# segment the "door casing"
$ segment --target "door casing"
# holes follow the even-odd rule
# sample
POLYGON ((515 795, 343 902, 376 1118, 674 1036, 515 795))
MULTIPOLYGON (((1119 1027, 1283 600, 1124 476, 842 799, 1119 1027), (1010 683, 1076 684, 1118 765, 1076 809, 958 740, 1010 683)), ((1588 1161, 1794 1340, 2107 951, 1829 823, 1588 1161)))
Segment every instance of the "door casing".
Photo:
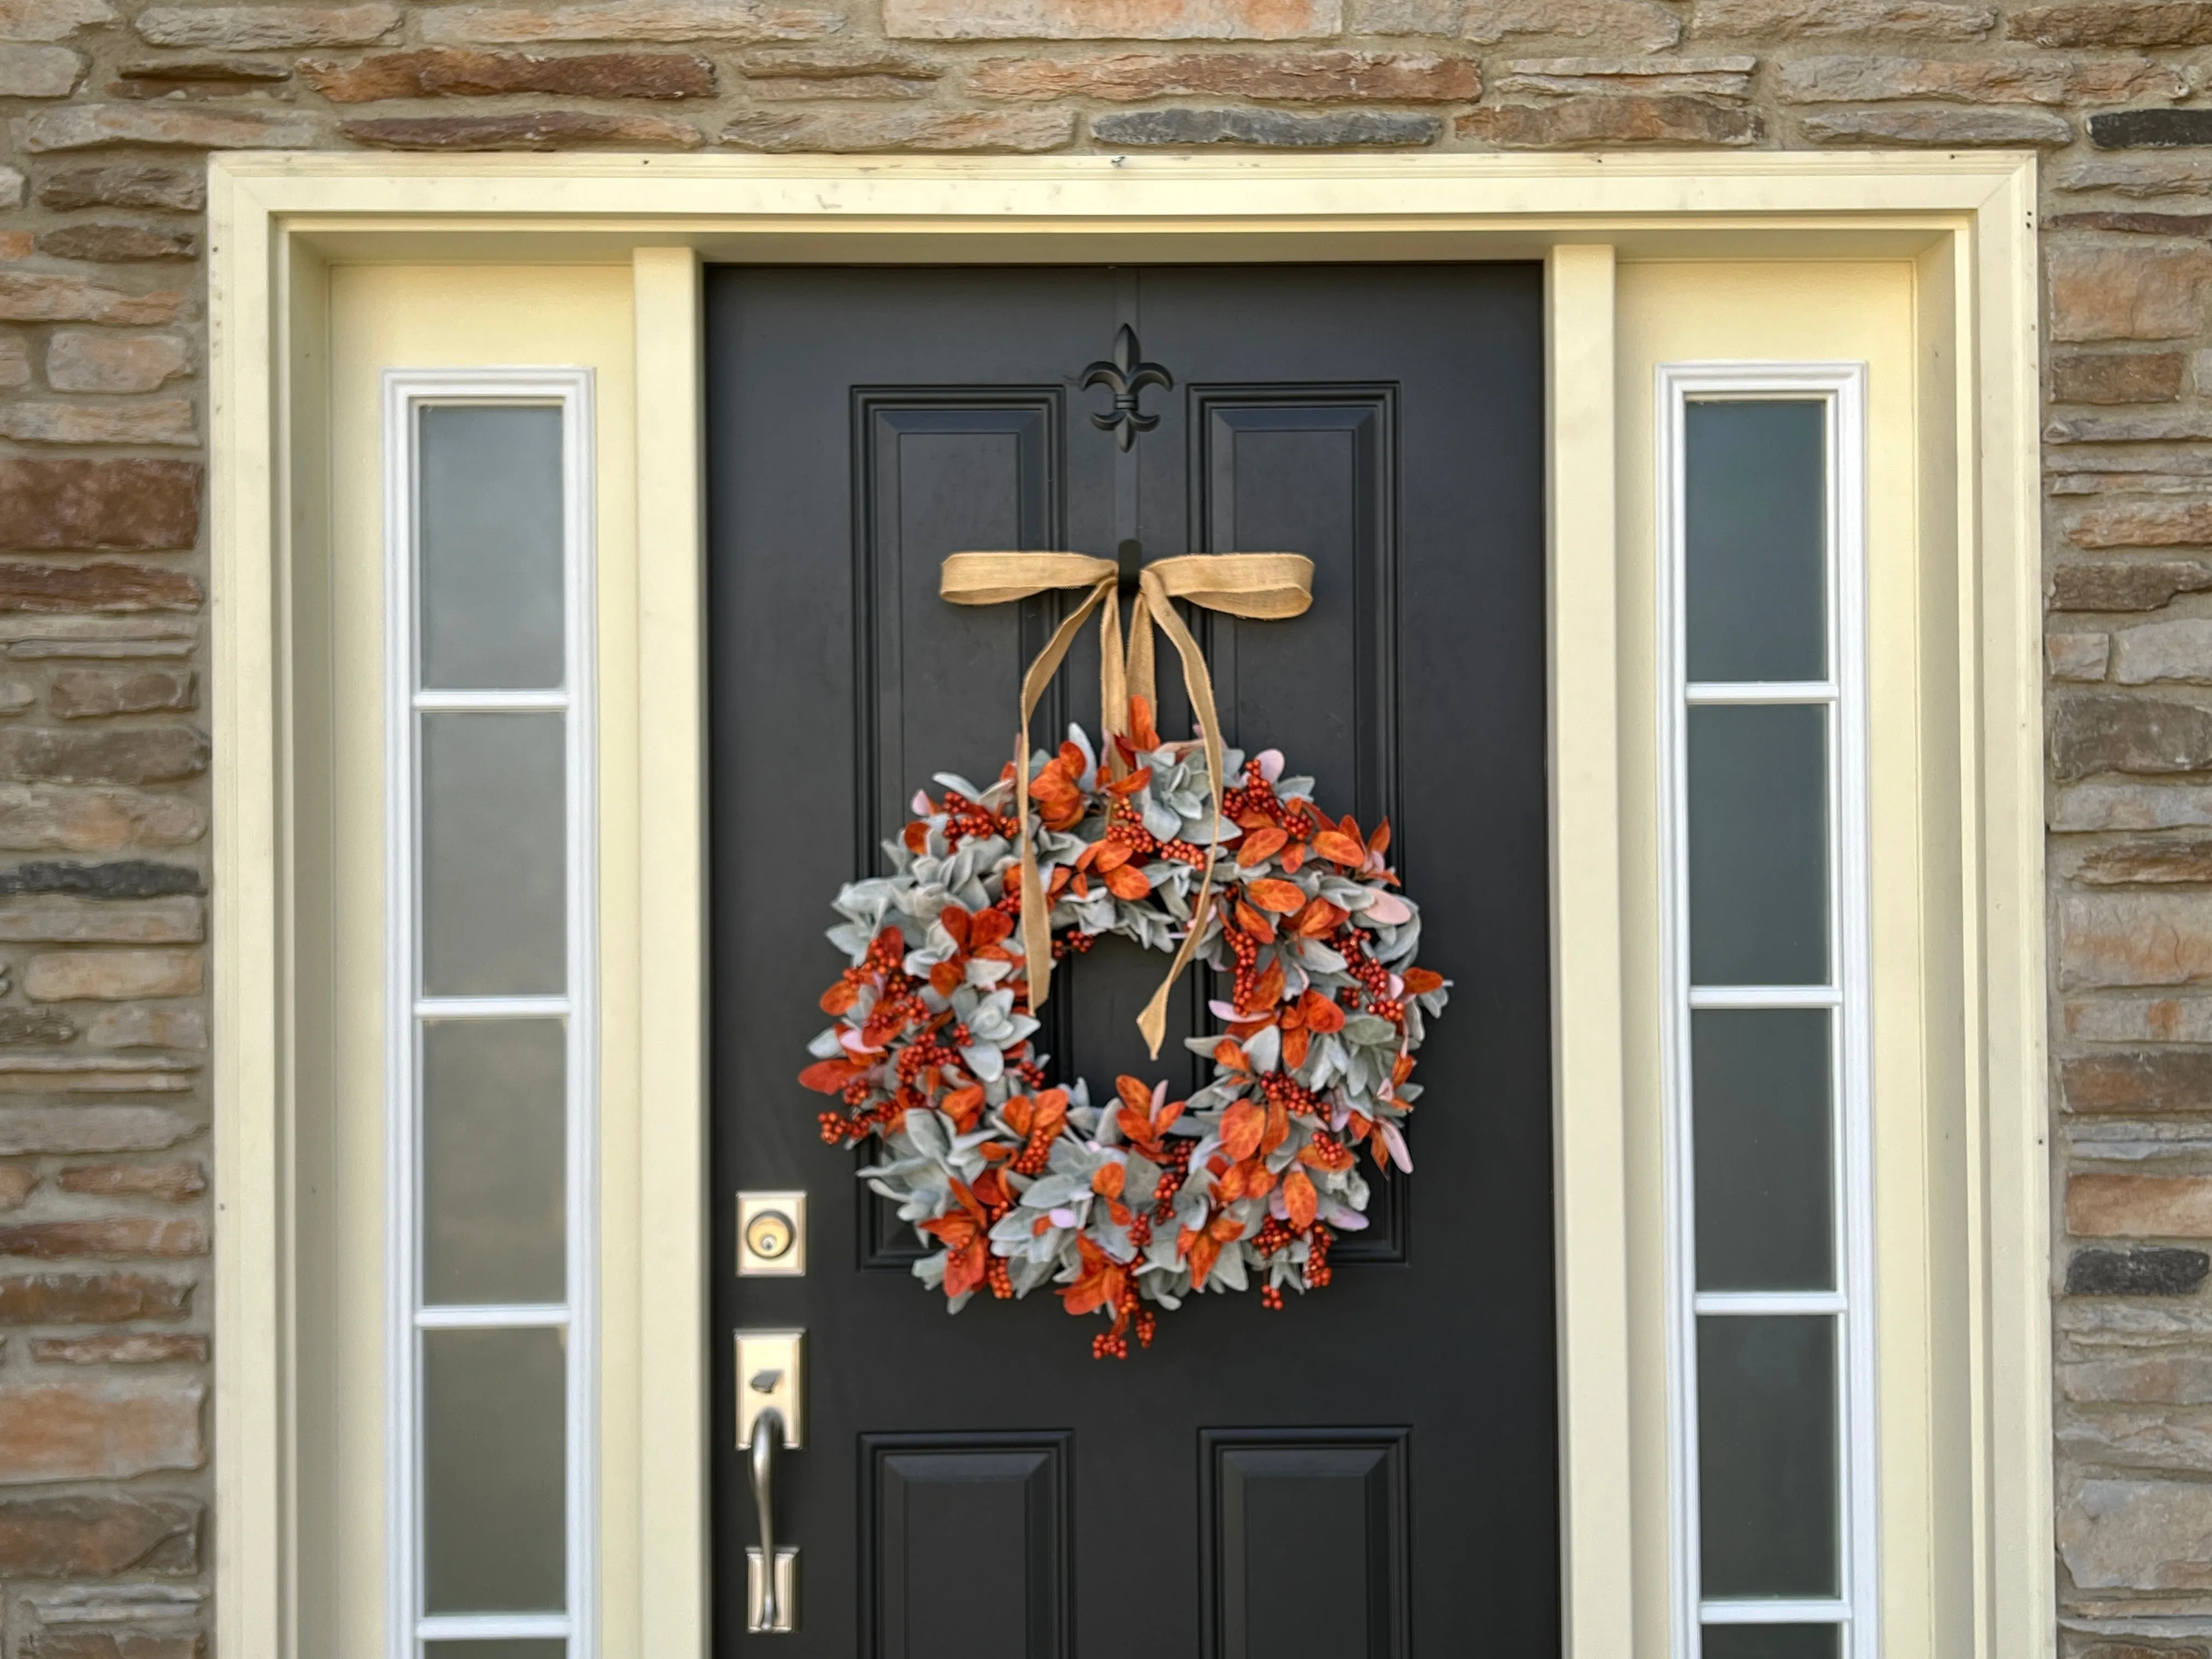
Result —
POLYGON ((332 267, 366 262, 628 266, 636 324, 635 630, 637 797, 653 807, 604 884, 623 890, 635 932, 656 948, 609 951, 637 1024, 623 1086, 654 1109, 641 1115, 638 1318, 629 1361, 638 1385, 629 1468, 608 1473, 609 1512, 635 1517, 634 1614, 602 1633, 607 1654, 704 1654, 706 1575, 697 269, 702 261, 1094 262, 1544 258, 1549 262, 1553 926, 1564 1592, 1570 1651, 1580 1656, 1649 1652, 1634 1607, 1655 1592, 1638 1577, 1621 893, 1632 851, 1621 797, 1626 727, 1646 716, 1622 677, 1613 347, 1616 267, 1622 260, 1875 258, 1910 262, 1914 272, 1923 502, 1919 545, 1930 591, 1948 594, 1953 681, 1930 695, 1952 763, 1929 782, 1955 834, 1955 876, 1934 930, 1945 939, 1962 1037, 1949 1057, 1945 1131, 1960 1137, 1954 1218, 1971 1263, 1955 1346, 1930 1370, 1964 1437, 1929 1574, 1942 1592, 1920 1638, 1931 1653, 2050 1652, 2055 1634, 2051 1553, 2033 158, 2009 155, 901 159, 232 155, 211 162, 218 1640, 228 1650, 289 1656, 344 1567, 320 1549, 326 1449, 298 1426, 326 1333, 301 1298, 301 1264, 317 1247, 312 1175, 299 1154, 319 1109, 314 1070, 330 1018, 319 754, 331 713, 313 686, 329 660, 331 476, 325 331, 332 267))

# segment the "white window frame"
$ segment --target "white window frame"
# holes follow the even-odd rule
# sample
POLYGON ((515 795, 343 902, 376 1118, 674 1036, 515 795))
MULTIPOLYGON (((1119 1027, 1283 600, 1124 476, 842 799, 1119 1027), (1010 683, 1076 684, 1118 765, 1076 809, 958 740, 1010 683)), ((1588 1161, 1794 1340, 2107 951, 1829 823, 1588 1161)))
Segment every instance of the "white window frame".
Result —
POLYGON ((396 369, 384 372, 387 862, 387 1577, 389 1650, 393 1659, 420 1659, 428 1641, 564 1638, 568 1659, 592 1659, 596 1647, 598 1346, 599 979, 595 657, 593 374, 588 368, 507 368, 474 370, 396 369), (427 1308, 422 1301, 417 1209, 422 1022, 427 1018, 560 1017, 566 1024, 566 1301, 562 1304, 427 1308), (566 993, 548 995, 433 998, 418 994, 420 958, 418 779, 422 713, 554 711, 565 714, 566 993), (565 1612, 428 1616, 421 1604, 423 1571, 419 1458, 421 1334, 428 1329, 565 1328, 565 1612), (562 413, 564 669, 560 690, 425 691, 418 688, 417 568, 419 410, 437 405, 557 407, 562 413))
POLYGON ((1656 367, 1655 487, 1658 592, 1661 1057, 1664 1092, 1668 1418, 1676 1659, 1702 1659, 1704 1626, 1722 1624, 1839 1624, 1843 1659, 1877 1659, 1880 1628, 1874 1221, 1867 668, 1867 365, 1856 362, 1666 362, 1656 367), (1692 988, 1689 965, 1686 769, 1688 712, 1693 705, 1820 705, 1831 708, 1828 806, 1829 920, 1833 978, 1827 987, 1692 988), (1694 684, 1686 679, 1685 413, 1691 401, 1821 400, 1826 406, 1826 583, 1830 678, 1826 682, 1694 684), (1831 1009, 1832 1190, 1838 1289, 1829 1292, 1697 1291, 1690 1031, 1692 1010, 1717 1006, 1831 1009), (1700 1577, 1697 1336, 1699 1315, 1834 1315, 1836 1322, 1839 1595, 1832 1599, 1703 1600, 1700 1577))

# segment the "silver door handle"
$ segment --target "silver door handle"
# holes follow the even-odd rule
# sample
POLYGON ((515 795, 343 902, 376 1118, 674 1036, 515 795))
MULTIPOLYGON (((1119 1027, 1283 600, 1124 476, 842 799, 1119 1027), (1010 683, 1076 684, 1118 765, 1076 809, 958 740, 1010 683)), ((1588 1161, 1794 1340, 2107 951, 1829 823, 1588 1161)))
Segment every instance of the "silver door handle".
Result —
POLYGON ((774 1509, 774 1475, 776 1449, 785 1438, 782 1414, 773 1407, 762 1409, 754 1420, 749 1449, 750 1474, 760 1541, 757 1549, 748 1549, 749 1608, 748 1630, 756 1633, 787 1633, 795 1630, 796 1547, 777 1547, 775 1539, 774 1509))

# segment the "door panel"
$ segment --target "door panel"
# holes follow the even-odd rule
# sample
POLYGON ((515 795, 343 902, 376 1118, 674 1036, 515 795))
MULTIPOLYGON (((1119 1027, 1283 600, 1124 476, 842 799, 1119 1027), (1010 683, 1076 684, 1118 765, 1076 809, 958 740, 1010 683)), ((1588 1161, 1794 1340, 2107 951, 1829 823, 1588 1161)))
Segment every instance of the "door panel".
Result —
MULTIPOLYGON (((708 283, 714 825, 718 1646, 760 1644, 741 1631, 750 1499, 732 1437, 732 1327, 806 1329, 808 1443, 781 1460, 778 1539, 801 1547, 801 1630, 761 1651, 799 1656, 1020 1654, 1024 1659, 1392 1655, 1481 1638, 1504 1653, 1558 1645, 1544 787, 1541 282, 1533 265, 1288 269, 716 270, 708 283), (838 884, 878 867, 877 846, 939 769, 988 782, 1009 753, 1020 671, 1061 613, 1058 598, 971 610, 935 598, 938 561, 957 550, 1061 547, 1105 554, 1133 538, 1147 556, 1241 549, 1305 552, 1316 562, 1313 610, 1288 623, 1193 617, 1212 663, 1230 741, 1283 749, 1331 811, 1394 820, 1394 856, 1429 923, 1424 954, 1456 983, 1421 1059, 1427 1094, 1411 1134, 1423 1198, 1416 1229, 1407 1177, 1376 1178, 1375 1227, 1339 1251, 1336 1284, 1271 1314, 1253 1297, 1199 1297, 1126 1364, 1090 1359, 1091 1334, 1046 1292, 952 1316, 907 1273, 917 1247, 816 1134, 818 1099, 796 1085, 820 991, 844 964, 821 938, 838 884), (811 1236, 804 1279, 735 1279, 734 1192, 805 1188, 811 1236), (1126 321, 1176 385, 1144 396, 1160 423, 1124 452, 1089 419, 1107 400, 1079 383, 1126 321)), ((1043 1011, 1055 1078, 1166 1077, 1179 1097, 1196 1078, 1178 1035, 1206 1030, 1202 973, 1182 988, 1161 1060, 1146 1060, 1133 1022, 1167 959, 1112 940, 1073 962, 1043 1011)), ((1096 731, 1097 649, 1086 638, 1034 732, 1047 745, 1069 717, 1096 731)), ((1170 653, 1163 659, 1162 730, 1188 728, 1170 653)))

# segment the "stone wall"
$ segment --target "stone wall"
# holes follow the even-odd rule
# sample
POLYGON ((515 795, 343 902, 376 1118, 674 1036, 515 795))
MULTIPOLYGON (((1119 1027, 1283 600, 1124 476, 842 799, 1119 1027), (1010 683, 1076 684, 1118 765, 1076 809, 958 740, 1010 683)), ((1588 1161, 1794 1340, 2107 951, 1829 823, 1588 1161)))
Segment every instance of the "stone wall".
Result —
POLYGON ((136 0, 0 0, 0 1638, 9 1659, 192 1659, 204 1643, 207 1354, 203 694, 204 152, 230 148, 1008 152, 1188 148, 2038 147, 2046 156, 2051 730, 2060 1583, 2069 1651, 2110 1659, 2204 1651, 2212 1613, 2212 3, 2019 5, 1948 0, 591 0, 571 3, 139 5, 136 0))

